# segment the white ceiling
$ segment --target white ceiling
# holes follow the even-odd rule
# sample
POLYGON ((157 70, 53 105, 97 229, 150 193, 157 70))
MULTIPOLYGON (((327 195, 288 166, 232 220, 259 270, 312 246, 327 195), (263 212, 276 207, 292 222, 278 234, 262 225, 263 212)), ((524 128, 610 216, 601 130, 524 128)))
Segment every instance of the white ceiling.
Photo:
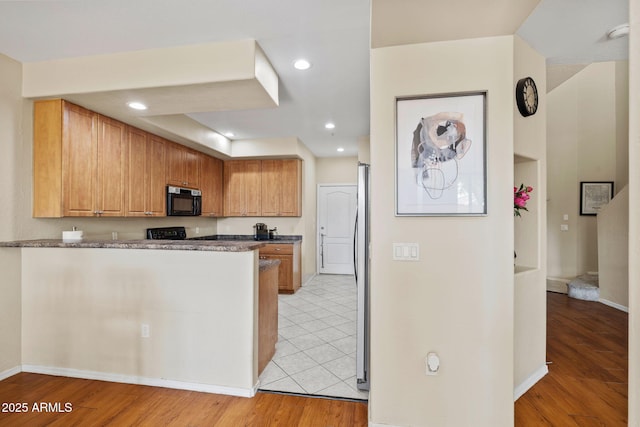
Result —
MULTIPOLYGON (((280 106, 272 109, 190 113, 190 117, 221 133, 232 131, 237 139, 296 136, 318 156, 356 155, 358 138, 369 134, 369 94, 370 0, 280 0, 276 2, 263 0, 84 0, 65 1, 49 0, 45 1, 0 1, 0 52, 21 62, 26 62, 250 38, 256 39, 270 60, 280 79, 280 106), (293 69, 292 61, 303 56, 313 63, 312 68, 304 73, 293 69), (323 125, 330 120, 336 124, 335 130, 326 130, 323 125), (344 147, 342 155, 335 150, 344 147)), ((395 22, 386 35, 373 39, 379 45, 397 44, 388 38, 411 22, 460 22, 460 16, 466 15, 486 24, 483 33, 471 32, 452 33, 448 39, 493 35, 514 31, 545 56, 550 64, 564 66, 599 61, 625 59, 628 48, 627 40, 606 41, 604 35, 609 28, 628 21, 628 0, 542 0, 524 23, 519 24, 535 5, 536 0, 521 1, 519 8, 506 9, 513 0, 373 0, 376 7, 386 8, 386 22, 395 22), (411 20, 402 20, 401 15, 416 8, 422 10, 419 14, 410 12, 411 20), (484 11, 485 19, 477 18, 484 11)))

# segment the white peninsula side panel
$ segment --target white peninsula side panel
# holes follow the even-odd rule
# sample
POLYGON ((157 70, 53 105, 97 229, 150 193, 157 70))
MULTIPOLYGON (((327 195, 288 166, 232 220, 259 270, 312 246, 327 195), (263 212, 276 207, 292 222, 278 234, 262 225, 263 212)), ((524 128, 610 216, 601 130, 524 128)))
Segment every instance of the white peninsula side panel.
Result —
POLYGON ((22 248, 22 307, 23 325, 22 350, 23 370, 27 371, 144 384, 245 396, 253 396, 257 383, 257 321, 258 251, 228 252, 124 249, 22 248))

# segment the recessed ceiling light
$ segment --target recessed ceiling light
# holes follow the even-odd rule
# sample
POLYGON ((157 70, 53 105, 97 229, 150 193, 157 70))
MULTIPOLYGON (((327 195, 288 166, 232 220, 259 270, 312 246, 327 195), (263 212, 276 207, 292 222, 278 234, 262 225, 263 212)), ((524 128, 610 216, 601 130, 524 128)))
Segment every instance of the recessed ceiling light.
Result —
POLYGON ((336 149, 338 150, 336 151, 340 152, 344 152, 344 148, 342 147, 340 147, 336 149))
POLYGON ((298 69, 299 70, 306 70, 310 68, 311 67, 311 63, 308 61, 304 59, 299 59, 295 61, 294 62, 294 68, 298 69))
POLYGON ((607 32, 607 38, 611 40, 623 37, 628 35, 629 33, 629 24, 627 23, 625 24, 619 25, 613 28, 607 32))
POLYGON ((325 124, 325 128, 328 129, 333 129, 335 128, 335 124, 331 122, 329 122, 325 124))
POLYGON ((138 110, 146 110, 147 108, 148 107, 144 104, 139 102, 130 102, 127 104, 130 108, 138 110))
POLYGON ((223 136, 227 136, 225 137, 231 138, 235 136, 236 135, 232 132, 227 132, 223 134, 225 135, 223 136))

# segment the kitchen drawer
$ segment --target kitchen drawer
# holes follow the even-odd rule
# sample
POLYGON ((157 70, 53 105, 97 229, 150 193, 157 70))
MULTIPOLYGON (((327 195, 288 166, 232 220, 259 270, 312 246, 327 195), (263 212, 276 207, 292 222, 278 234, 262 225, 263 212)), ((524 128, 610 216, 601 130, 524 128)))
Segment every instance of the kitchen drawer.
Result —
POLYGON ((290 243, 274 244, 276 243, 268 243, 263 247, 259 249, 260 254, 279 255, 292 255, 294 250, 294 244, 290 243))

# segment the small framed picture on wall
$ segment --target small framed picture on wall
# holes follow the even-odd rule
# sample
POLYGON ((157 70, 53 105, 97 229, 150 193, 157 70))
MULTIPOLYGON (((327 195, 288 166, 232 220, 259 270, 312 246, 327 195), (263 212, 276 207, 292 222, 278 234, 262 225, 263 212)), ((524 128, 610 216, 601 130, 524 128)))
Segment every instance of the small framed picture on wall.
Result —
POLYGON ((602 181, 592 182, 580 182, 580 198, 581 202, 580 209, 580 215, 597 215, 600 210, 606 206, 613 197, 614 185, 613 181, 602 181))

